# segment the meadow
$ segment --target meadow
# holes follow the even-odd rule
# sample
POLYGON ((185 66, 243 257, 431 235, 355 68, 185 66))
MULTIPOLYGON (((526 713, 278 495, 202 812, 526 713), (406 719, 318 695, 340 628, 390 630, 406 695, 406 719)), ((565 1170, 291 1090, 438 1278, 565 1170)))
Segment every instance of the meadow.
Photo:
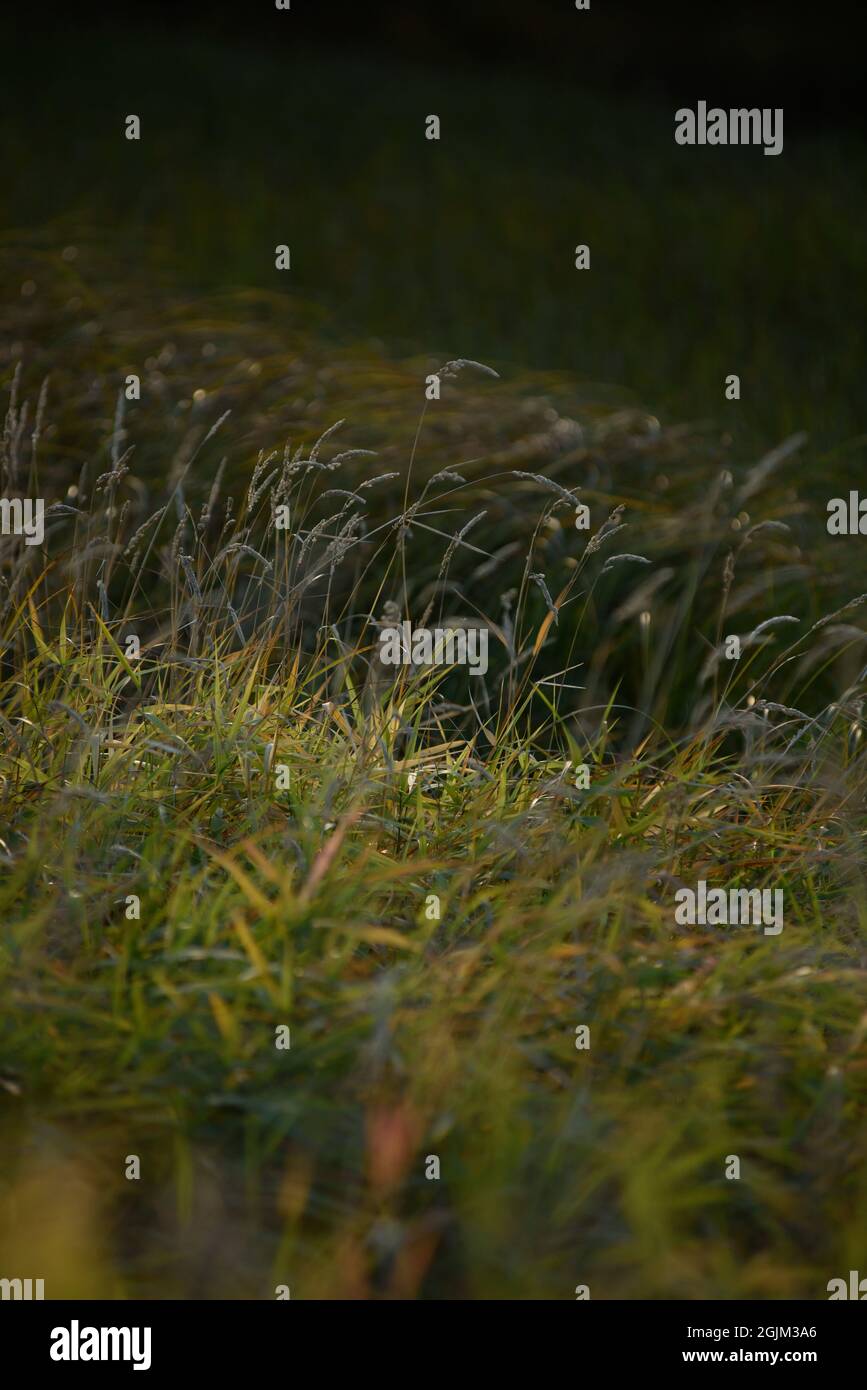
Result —
MULTIPOLYGON (((425 147, 422 115, 442 101, 443 75, 421 68, 414 91, 368 58, 276 64, 184 41, 152 80, 158 41, 138 36, 90 89, 100 48, 73 44, 28 129, 29 165, 16 120, 0 123, 9 212, 0 247, 3 493, 46 498, 45 544, 1 537, 2 663, 0 670, 0 1272, 45 1278, 47 1297, 308 1298, 575 1298, 827 1298, 827 1281, 863 1266, 867 1205, 864 818, 865 567, 860 538, 828 535, 825 502, 855 486, 863 441, 863 186, 846 140, 827 134, 796 142, 790 158, 685 163, 661 108, 533 88, 527 79, 450 73, 443 144, 425 147), (490 634, 489 671, 376 672, 377 631, 387 613, 418 622, 474 621, 490 634), (699 882, 784 892, 785 929, 678 924, 674 894, 699 882), (143 142, 122 141, 122 114, 143 107, 143 142), (595 248, 589 277, 572 266, 577 241, 595 248), (289 276, 273 270, 274 244, 292 243, 289 276), (728 371, 748 385, 740 403, 722 399, 728 371)), ((9 83, 27 86, 27 53, 9 83)))

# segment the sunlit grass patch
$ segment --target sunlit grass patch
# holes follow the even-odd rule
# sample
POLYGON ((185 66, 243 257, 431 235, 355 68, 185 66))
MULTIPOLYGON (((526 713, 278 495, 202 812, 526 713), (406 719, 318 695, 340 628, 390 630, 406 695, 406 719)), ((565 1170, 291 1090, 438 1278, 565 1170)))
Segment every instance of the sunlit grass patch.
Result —
POLYGON ((54 299, 9 314, 15 333, 40 344, 10 382, 3 479, 47 501, 45 547, 3 538, 0 944, 3 1263, 38 1253, 54 1296, 269 1297, 284 1283, 294 1296, 567 1297, 587 1283, 594 1297, 824 1297, 827 1278, 858 1263, 865 1207, 863 618, 856 564, 843 565, 797 488, 798 438, 760 460, 731 459, 711 432, 665 429, 645 413, 581 406, 564 382, 494 380, 467 368, 425 406, 426 360, 386 365, 367 351, 331 360, 313 328, 284 331, 261 297, 219 306, 160 300, 165 315, 136 337, 136 290, 113 306, 103 290, 100 333, 77 331, 48 351, 54 299), (402 620, 485 623, 492 655, 488 672, 377 665, 378 631, 390 612, 402 620), (675 891, 698 882, 784 891, 785 930, 675 924, 675 891), (142 399, 127 403, 122 382, 141 363, 142 399), (575 496, 588 503, 591 528, 576 529, 575 496), (741 636, 741 660, 727 659, 724 638, 741 636), (141 1180, 125 1178, 128 1156, 141 1158, 141 1180), (724 1177, 730 1154, 741 1159, 740 1181, 724 1177))

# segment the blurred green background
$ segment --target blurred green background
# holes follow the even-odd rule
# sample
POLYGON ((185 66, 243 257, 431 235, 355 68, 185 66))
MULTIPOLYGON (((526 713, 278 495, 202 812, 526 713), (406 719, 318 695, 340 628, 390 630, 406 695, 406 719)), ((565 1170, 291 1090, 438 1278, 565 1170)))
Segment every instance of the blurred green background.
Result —
MULTIPOLYGON (((1 130, 6 240, 30 242, 37 228, 59 245, 87 229, 130 266, 159 265, 191 290, 261 287, 299 296, 321 305, 321 332, 344 340, 375 339, 386 353, 417 351, 558 371, 652 409, 661 419, 716 420, 750 451, 803 427, 819 451, 854 440, 864 431, 862 330, 867 304, 863 228, 867 211, 863 133, 842 119, 810 122, 789 111, 783 156, 768 159, 758 148, 687 149, 674 144, 674 101, 666 89, 633 94, 622 79, 610 93, 589 84, 587 44, 575 69, 546 74, 505 63, 454 63, 291 41, 273 52, 196 32, 140 27, 131 21, 8 40, 1 130), (139 114, 144 132, 139 144, 124 139, 124 117, 139 114), (274 247, 291 246, 292 272, 274 269, 274 247), (741 376, 742 401, 724 400, 725 376, 741 376), (591 271, 574 269, 574 247, 591 247, 591 271), (441 117, 442 140, 425 140, 425 116, 441 117)), ((710 94, 690 89, 683 102, 710 94)))

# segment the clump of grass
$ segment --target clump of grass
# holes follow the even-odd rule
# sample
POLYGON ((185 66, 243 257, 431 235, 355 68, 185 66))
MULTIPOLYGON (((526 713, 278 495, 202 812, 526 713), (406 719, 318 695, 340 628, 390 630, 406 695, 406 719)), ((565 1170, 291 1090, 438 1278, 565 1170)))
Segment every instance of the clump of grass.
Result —
MULTIPOLYGON (((283 1282, 299 1297, 569 1297, 578 1282, 600 1297, 824 1297, 827 1279, 857 1263, 867 1207, 864 1128, 863 631, 856 626, 858 589, 833 568, 794 487, 777 482, 777 455, 742 469, 708 436, 665 428, 636 412, 573 410, 562 396, 462 372, 422 416, 423 363, 332 362, 325 382, 315 335, 282 338, 264 303, 199 307, 203 328, 166 299, 160 333, 131 342, 129 305, 101 305, 103 347, 71 335, 70 357, 27 354, 6 414, 4 476, 52 501, 44 548, 4 537, 0 788, 3 1179, 2 1263, 40 1260, 51 1296, 268 1297, 283 1282), (446 621, 458 614, 488 627, 493 661, 484 679, 453 670, 386 674, 375 659, 382 616, 446 621), (673 891, 696 880, 785 890, 785 932, 674 926, 673 891), (141 404, 116 405, 129 344, 145 367, 141 404), (312 417, 285 397, 294 372, 299 394, 322 388, 312 417), (715 659, 724 635, 743 635, 741 662, 715 659), (595 519, 589 534, 571 524, 578 489, 595 519), (124 1180, 126 1155, 142 1156, 142 1182, 124 1180), (725 1182, 725 1157, 741 1156, 742 1181, 725 1182), (591 1027, 590 1051, 575 1050, 578 1025, 591 1027), (441 1180, 425 1180, 426 1156, 440 1158, 441 1180), (291 1028, 291 1049, 274 1047, 279 1026, 291 1028)), ((45 342, 51 295, 14 330, 45 342)))

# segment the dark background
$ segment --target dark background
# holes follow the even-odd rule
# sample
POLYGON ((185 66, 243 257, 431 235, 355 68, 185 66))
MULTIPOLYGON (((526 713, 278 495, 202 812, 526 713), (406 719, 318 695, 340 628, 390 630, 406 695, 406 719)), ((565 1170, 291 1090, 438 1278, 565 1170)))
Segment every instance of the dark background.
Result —
POLYGON ((112 3, 73 8, 56 2, 38 6, 22 20, 47 37, 69 25, 77 29, 107 20, 116 26, 149 23, 175 34, 187 30, 270 51, 308 41, 327 44, 330 49, 369 50, 408 64, 452 62, 460 66, 507 67, 578 79, 583 86, 664 94, 691 104, 700 98, 725 104, 788 104, 787 118, 864 122, 864 7, 842 0, 819 4, 750 0, 715 0, 711 3, 657 3, 653 0, 592 0, 590 11, 577 13, 571 0, 416 0, 412 3, 352 3, 348 0, 292 0, 291 12, 277 12, 272 1, 150 0, 126 10, 112 3))
POLYGON ((52 5, 0 15, 0 47, 6 63, 0 94, 0 156, 12 297, 26 278, 43 283, 39 264, 24 272, 23 250, 54 258, 67 243, 93 248, 75 264, 91 292, 116 303, 121 287, 166 271, 180 293, 251 291, 278 294, 287 323, 297 321, 302 299, 316 306, 320 334, 397 356, 470 357, 515 373, 560 371, 602 400, 620 392, 665 420, 722 419, 748 455, 804 428, 818 447, 836 448, 865 434, 861 337, 867 306, 863 235, 867 212, 862 13, 854 4, 667 3, 597 0, 580 13, 569 0, 418 0, 394 5, 295 0, 287 13, 268 0, 211 3, 154 0, 133 7, 52 5), (675 110, 702 101, 721 106, 784 107, 785 148, 777 159, 750 148, 683 149, 673 139, 675 110), (123 118, 131 110, 143 117, 145 135, 138 146, 123 140, 123 118), (744 381, 743 399, 732 409, 720 383, 736 370, 744 381), (593 246, 592 274, 575 272, 573 247, 593 246), (274 269, 274 246, 292 246, 291 278, 274 269), (442 142, 423 138, 427 112, 442 116, 442 142))

